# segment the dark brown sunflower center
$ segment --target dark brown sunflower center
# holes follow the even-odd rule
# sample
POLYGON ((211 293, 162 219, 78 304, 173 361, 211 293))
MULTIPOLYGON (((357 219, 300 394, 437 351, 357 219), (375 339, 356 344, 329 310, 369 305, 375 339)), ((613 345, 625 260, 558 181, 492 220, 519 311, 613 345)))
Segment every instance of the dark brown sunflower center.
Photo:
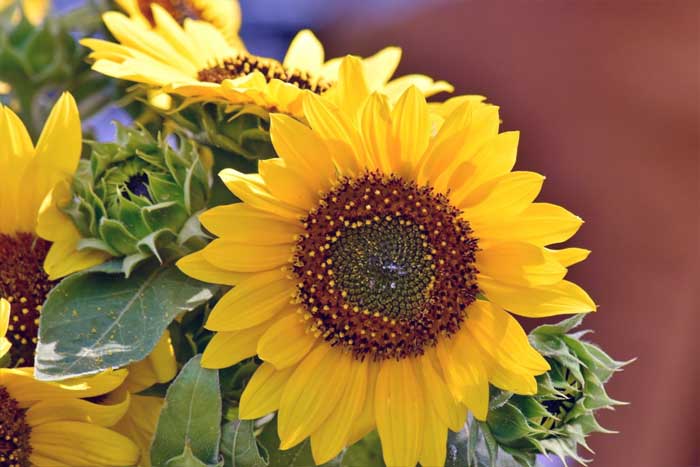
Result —
POLYGON ((244 54, 240 54, 236 57, 226 59, 211 67, 198 72, 198 79, 205 82, 220 83, 227 79, 234 79, 245 76, 255 71, 259 71, 268 81, 275 79, 291 84, 303 90, 309 90, 320 95, 328 90, 332 84, 314 76, 305 71, 288 69, 276 60, 244 54))
POLYGON ((0 257, 2 261, 0 268, 0 296, 8 300, 11 305, 11 313, 7 336, 12 344, 11 353, 12 365, 17 366, 32 366, 37 339, 40 311, 48 293, 56 283, 49 280, 43 268, 43 263, 50 246, 48 242, 28 233, 19 233, 14 235, 0 234, 0 257))
POLYGON ((0 386, 0 466, 5 467, 30 467, 29 459, 31 452, 30 438, 31 434, 31 429, 26 420, 26 409, 21 408, 18 403, 8 392, 4 387, 0 386))
POLYGON ((420 355, 442 337, 454 334, 465 320, 467 306, 474 301, 478 290, 474 265, 477 243, 467 222, 460 218, 460 211, 449 204, 445 196, 437 194, 428 186, 422 187, 394 176, 367 173, 360 177, 345 180, 322 199, 318 207, 303 220, 306 232, 298 242, 293 272, 298 279, 298 298, 305 308, 310 329, 333 345, 343 345, 360 360, 368 356, 375 359, 402 358, 420 355))
POLYGON ((139 9, 141 12, 152 25, 155 26, 151 5, 158 5, 165 9, 181 26, 187 18, 198 20, 203 17, 203 11, 197 7, 194 1, 190 0, 137 0, 139 9))

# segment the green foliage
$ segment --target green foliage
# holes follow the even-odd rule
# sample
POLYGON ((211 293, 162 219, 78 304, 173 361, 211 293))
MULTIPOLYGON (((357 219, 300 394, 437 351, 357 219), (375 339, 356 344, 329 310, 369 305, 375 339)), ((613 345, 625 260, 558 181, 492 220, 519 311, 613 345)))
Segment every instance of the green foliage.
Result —
POLYGON ((112 261, 92 269, 74 274, 65 279, 50 292, 41 314, 39 341, 36 356, 36 374, 39 379, 54 380, 96 373, 104 369, 120 367, 145 358, 152 350, 169 324, 178 314, 195 309, 212 298, 217 286, 202 283, 184 275, 173 264, 163 265, 151 260, 139 268, 127 279, 122 274, 120 265, 112 261))
POLYGON ((17 20, 17 7, 9 7, 0 13, 0 80, 10 84, 12 91, 6 103, 12 103, 33 137, 37 138, 54 99, 50 95, 65 90, 70 91, 78 101, 83 119, 104 108, 113 96, 115 87, 113 81, 92 71, 86 62, 87 50, 79 45, 72 34, 78 22, 83 30, 90 22, 91 32, 101 27, 99 20, 99 8, 89 1, 82 9, 82 16, 72 15, 61 17, 49 16, 41 24, 33 25, 21 14, 17 20), (86 22, 86 17, 93 19, 86 22))
POLYGON ((63 210, 72 220, 83 238, 77 247, 102 251, 122 259, 122 270, 127 277, 137 265, 154 256, 161 262, 177 258, 206 244, 207 238, 200 228, 196 215, 206 208, 209 196, 210 176, 202 164, 196 145, 185 138, 180 138, 178 150, 174 149, 163 136, 155 138, 143 128, 128 128, 117 123, 116 142, 93 144, 89 165, 85 160, 73 184, 73 199, 63 210))
MULTIPOLYGON (((174 96, 174 110, 163 112, 164 118, 199 142, 215 147, 253 161, 277 157, 272 145, 269 133, 270 120, 268 111, 259 106, 251 104, 237 105, 218 103, 205 103, 191 102, 185 99, 174 96)), ((137 88, 132 92, 140 92, 137 88)))
POLYGON ((593 432, 610 433, 597 423, 594 413, 600 409, 610 409, 623 403, 610 398, 603 387, 611 376, 629 362, 615 361, 595 345, 582 339, 588 331, 570 332, 581 324, 584 315, 576 315, 557 324, 540 326, 531 332, 529 338, 532 345, 550 362, 551 370, 538 377, 538 393, 534 396, 511 395, 506 393, 507 402, 498 406, 491 405, 486 424, 479 424, 482 431, 492 437, 499 450, 505 452, 521 465, 534 466, 536 453, 552 454, 562 459, 571 458, 582 464, 588 462, 578 452, 578 445, 587 448, 586 437, 593 432))
POLYGON ((224 460, 224 467, 265 467, 269 465, 269 455, 265 447, 261 446, 257 441, 255 434, 255 426, 253 420, 235 420, 224 425, 222 432, 222 441, 221 450, 224 460))
POLYGON ((219 449, 221 413, 221 399, 219 389, 218 371, 203 369, 200 364, 201 356, 195 356, 185 366, 167 391, 166 402, 160 416, 156 432, 151 449, 151 462, 154 467, 180 467, 221 466, 219 459, 219 449))

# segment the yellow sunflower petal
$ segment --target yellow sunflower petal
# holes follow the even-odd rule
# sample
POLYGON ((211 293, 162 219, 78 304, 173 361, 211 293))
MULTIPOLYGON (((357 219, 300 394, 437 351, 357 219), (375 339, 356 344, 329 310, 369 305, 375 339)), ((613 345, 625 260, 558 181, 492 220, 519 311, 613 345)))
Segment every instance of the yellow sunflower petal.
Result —
POLYGON ((242 242, 231 241, 226 238, 220 238, 213 241, 202 250, 204 258, 210 263, 219 268, 231 271, 252 273, 266 271, 280 267, 285 264, 289 263, 292 253, 292 245, 252 245, 242 242))
POLYGON ((27 422, 33 427, 51 422, 64 421, 77 421, 96 424, 101 426, 108 427, 113 426, 122 418, 129 408, 130 400, 128 393, 119 403, 108 405, 95 403, 80 399, 56 400, 44 400, 32 405, 26 412, 27 422))
POLYGON ((59 382, 48 382, 36 380, 34 376, 34 368, 17 368, 15 369, 0 369, 0 382, 21 405, 25 406, 28 402, 42 400, 53 400, 96 397, 112 391, 122 384, 128 374, 127 370, 107 371, 94 376, 76 378, 59 382))
POLYGON ((351 424, 347 421, 354 420, 362 411, 367 391, 368 358, 361 362, 353 358, 350 366, 348 383, 335 409, 317 431, 311 435, 311 447, 314 460, 318 466, 336 457, 341 450, 346 446, 350 434, 351 424))
POLYGON ((229 271, 215 266, 205 259, 203 252, 201 250, 179 259, 177 265, 182 272, 189 276, 204 282, 229 285, 235 285, 247 278, 252 274, 239 272, 229 271))
POLYGON ((352 357, 326 345, 322 345, 315 348, 299 365, 289 379, 282 395, 278 417, 278 433, 281 440, 280 448, 284 450, 293 447, 302 441, 317 429, 325 421, 332 411, 336 409, 337 403, 345 387, 349 382, 348 376, 352 357))
POLYGON ((479 285, 489 299, 512 313, 534 318, 552 316, 563 314, 571 314, 584 313, 596 310, 596 305, 587 293, 579 286, 571 282, 564 280, 556 284, 533 288, 506 284, 489 278, 480 278, 479 285))
POLYGON ((71 179, 77 167, 81 152, 82 142, 82 134, 77 105, 73 97, 68 93, 64 93, 54 106, 43 129, 37 145, 34 157, 24 170, 23 183, 27 188, 24 201, 25 216, 32 216, 32 227, 35 223, 37 214, 44 198, 48 193, 59 181, 71 179))
POLYGON ((307 355, 317 341, 315 337, 308 332, 302 318, 299 314, 292 312, 292 313, 278 320, 273 324, 268 329, 258 342, 257 351, 259 358, 272 364, 275 368, 280 369, 286 368, 294 365, 307 355))
POLYGON ((550 366, 544 358, 530 345, 526 334, 520 325, 512 316, 496 305, 484 300, 476 300, 468 309, 468 318, 465 323, 465 329, 472 335, 483 351, 488 354, 495 360, 505 367, 520 373, 526 372, 533 375, 537 375, 549 370, 550 366))
POLYGON ((313 192, 313 187, 298 183, 302 177, 294 170, 289 168, 282 159, 267 159, 259 162, 258 167, 259 172, 266 184, 272 195, 278 199, 292 206, 308 211, 317 204, 319 197, 317 192, 313 192))
POLYGON ((48 0, 22 0, 22 7, 26 17, 32 24, 37 25, 41 23, 47 15, 51 7, 51 2, 48 0))
POLYGON ((368 170, 374 170, 378 169, 385 173, 390 173, 396 165, 393 156, 393 150, 391 130, 390 111, 386 97, 378 93, 374 93, 366 102, 361 117, 361 124, 364 146, 367 156, 368 170))
POLYGON ((378 433, 381 440, 384 460, 387 465, 395 466, 412 466, 416 464, 422 449, 426 407, 422 386, 411 359, 398 360, 383 360, 377 379, 375 401, 376 420, 378 433))
POLYGON ((218 369, 229 367, 239 362, 256 354, 257 344, 259 339, 267 329, 269 325, 265 323, 255 327, 235 332, 222 332, 216 333, 207 346, 202 357, 201 365, 205 368, 218 369))
POLYGON ((370 91, 374 91, 382 89, 389 81, 395 72, 401 59, 402 51, 399 47, 386 47, 373 55, 364 59, 363 64, 364 73, 367 84, 370 91))
POLYGON ((583 261, 590 255, 591 251, 586 249, 571 247, 573 248, 567 248, 560 250, 549 250, 554 256, 563 266, 568 267, 583 261))
POLYGON ((419 458, 421 466, 445 466, 447 443, 447 428, 442 420, 432 408, 428 407, 426 411, 425 420, 425 426, 423 432, 422 448, 419 458))
MULTIPOLYGON (((493 137, 482 146, 474 156, 469 156, 467 148, 461 152, 466 154, 449 180, 448 185, 453 191, 453 199, 464 199, 475 189, 487 182, 510 172, 516 161, 517 149, 519 138, 519 132, 513 131, 499 134, 493 137)), ((498 129, 498 114, 495 110, 496 124, 494 134, 498 129)), ((486 137, 490 135, 488 131, 481 132, 486 137)))
POLYGON ((480 190, 476 190, 469 198, 454 203, 463 209, 463 215, 472 225, 475 232, 483 225, 520 214, 533 202, 541 190, 544 179, 542 175, 532 172, 512 172, 495 180, 480 190))
MULTIPOLYGON (((74 467, 106 467, 118 465, 135 465, 139 458, 140 452, 137 446, 128 438, 114 431, 93 424, 69 421, 48 423, 33 427, 31 435, 32 455, 37 455, 44 459, 50 459, 60 463, 65 463, 74 467)), ((37 463, 30 457, 30 462, 37 463)))
POLYGON ((140 467, 150 467, 150 447, 156 430, 159 417, 164 403, 164 399, 157 397, 132 395, 129 410, 127 413, 112 429, 131 439, 139 448, 141 455, 138 465, 140 467))
POLYGON ((7 332, 9 321, 11 309, 11 305, 7 300, 0 298, 0 359, 7 354, 11 348, 12 344, 5 336, 7 332))
POLYGON ((436 81, 429 77, 424 75, 414 74, 409 75, 405 75, 393 80, 386 85, 382 91, 390 98, 390 101, 394 101, 400 97, 410 86, 415 86, 427 97, 443 92, 453 92, 454 88, 451 84, 445 81, 436 81))
POLYGON ((166 330, 148 357, 140 361, 133 363, 128 366, 129 374, 123 386, 131 393, 138 393, 158 383, 166 383, 172 380, 175 376, 177 372, 177 364, 171 342, 170 333, 166 330))
POLYGON ((488 375, 481 356, 476 345, 463 335, 463 333, 459 333, 449 342, 439 342, 436 349, 446 382, 454 397, 468 407, 477 419, 483 420, 487 417, 489 396, 488 389, 488 375))
POLYGON ((368 370, 365 399, 361 410, 357 416, 349 423, 351 425, 347 444, 351 445, 363 438, 374 429, 376 425, 375 406, 375 393, 377 377, 380 366, 378 362, 369 361, 368 364, 368 370))
POLYGON ((304 211, 282 202, 271 195, 258 175, 251 175, 243 174, 232 169, 225 169, 218 174, 222 180, 232 193, 244 202, 255 208, 278 215, 285 218, 296 220, 304 216, 304 211))
POLYGON ((574 235, 583 223, 582 219, 562 207, 547 203, 532 203, 523 210, 521 214, 509 219, 497 220, 482 223, 477 226, 478 231, 477 235, 481 242, 511 241, 523 241, 542 246, 566 241, 574 235))
POLYGON ((217 236, 226 238, 230 240, 262 245, 269 245, 291 243, 295 243, 295 236, 303 232, 301 225, 295 222, 291 222, 278 216, 253 208, 243 203, 235 203, 237 204, 217 206, 208 210, 199 216, 199 220, 205 228, 217 236))
POLYGON ((462 413, 460 409, 460 405, 449 390, 442 377, 435 368, 433 364, 432 359, 429 355, 423 355, 418 362, 418 366, 422 379, 423 386, 426 390, 426 394, 430 394, 429 398, 432 408, 439 417, 443 425, 448 427, 454 431, 459 431, 465 423, 466 419, 466 413, 462 413))
POLYGON ((286 165, 294 169, 307 182, 308 186, 321 190, 325 190, 330 186, 330 182, 335 178, 335 169, 332 157, 330 157, 329 150, 323 140, 307 126, 293 118, 282 114, 271 114, 270 135, 274 146, 279 156, 285 161, 286 165))
POLYGON ((7 333, 10 316, 11 310, 11 306, 9 302, 4 298, 0 298, 0 337, 4 337, 7 333))
POLYGON ((314 75, 320 73, 325 57, 324 47, 311 30, 306 29, 299 31, 290 44, 284 59, 283 64, 286 68, 308 72, 314 75))
POLYGON ((445 174, 448 167, 454 163, 455 157, 464 145, 466 135, 473 116, 473 107, 470 102, 465 102, 448 116, 436 135, 431 139, 428 147, 419 162, 417 180, 419 184, 431 183, 439 179, 441 174, 445 174))
POLYGON ((281 270, 274 270, 255 274, 243 280, 234 288, 225 294, 217 303, 208 318, 206 328, 215 331, 236 331, 255 326, 272 318, 289 306, 295 291, 295 283, 287 278, 288 272, 281 270))
POLYGON ((554 255, 545 249, 528 243, 518 242, 508 242, 491 245, 476 253, 476 262, 479 273, 478 277, 488 276, 494 280, 513 285, 530 286, 542 286, 556 283, 562 280, 567 273, 567 269, 561 265, 554 255))
POLYGON ((255 372, 246 387, 242 394, 240 402, 239 415, 241 419, 254 419, 259 418, 278 409, 282 395, 286 384, 296 367, 289 367, 282 370, 277 370, 272 364, 264 362, 255 372))
MULTIPOLYGON (((370 94, 370 90, 367 86, 364 73, 362 61, 359 57, 348 55, 341 60, 338 82, 331 90, 330 95, 335 96, 338 106, 343 109, 354 123, 359 116, 359 113, 370 94)), ((312 127, 315 127, 312 122, 312 127)))
POLYGON ((393 130, 394 136, 397 146, 397 162, 394 169, 404 176, 410 175, 428 146, 431 130, 429 114, 427 105, 424 95, 415 87, 411 86, 401 95, 392 112, 393 130))
POLYGON ((364 159, 359 160, 359 151, 357 151, 359 138, 356 131, 346 116, 338 111, 338 109, 324 99, 314 94, 307 94, 304 100, 304 113, 312 128, 319 136, 325 140, 327 145, 331 145, 331 155, 335 160, 337 166, 343 170, 343 174, 359 173, 365 166, 364 159))

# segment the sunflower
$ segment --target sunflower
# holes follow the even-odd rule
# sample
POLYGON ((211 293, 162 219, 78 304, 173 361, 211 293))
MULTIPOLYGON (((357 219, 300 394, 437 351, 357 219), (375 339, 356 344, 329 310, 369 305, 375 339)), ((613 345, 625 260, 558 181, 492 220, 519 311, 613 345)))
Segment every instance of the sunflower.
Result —
MULTIPOLYGON (((116 400, 111 404, 98 403, 84 399, 99 399, 123 383, 127 375, 127 370, 107 372, 91 377, 73 379, 60 382, 46 382, 34 380, 32 367, 10 369, 4 368, 0 369, 0 448, 0 465, 8 467, 105 467, 135 465, 138 458, 138 448, 130 439, 110 429, 127 411, 131 400, 127 397, 116 400)), ((0 298, 0 334, 4 335, 8 328, 11 307, 8 301, 0 298)), ((9 342, 0 336, 0 359, 9 351, 9 342)))
POLYGON ((77 167, 81 152, 81 128, 76 104, 71 94, 63 94, 52 110, 36 146, 32 142, 22 122, 9 108, 0 106, 0 171, 4 178, 0 188, 0 296, 8 300, 12 307, 8 337, 13 345, 11 353, 13 365, 25 365, 32 362, 36 343, 39 313, 47 294, 55 283, 43 270, 42 262, 54 263, 65 274, 103 262, 104 254, 87 251, 74 251, 79 237, 76 229, 65 231, 66 238, 64 244, 72 247, 70 251, 60 251, 52 247, 50 243, 37 235, 37 216, 44 197, 58 184, 65 183, 71 179, 77 167))
POLYGON ((142 467, 150 467, 150 446, 157 427, 159 417, 165 399, 155 396, 137 394, 157 384, 167 383, 173 379, 177 371, 176 362, 168 331, 164 335, 151 353, 146 359, 128 366, 128 376, 120 386, 105 398, 105 402, 116 403, 126 397, 130 397, 130 405, 124 416, 114 425, 113 429, 126 436, 137 444, 141 453, 140 461, 138 465, 142 467))
POLYGON ((241 24, 241 15, 240 6, 237 0, 116 0, 117 4, 133 19, 148 27, 156 26, 151 6, 158 5, 164 9, 181 25, 188 19, 202 20, 215 26, 230 43, 238 44, 238 34, 241 24))
MULTIPOLYGON (((450 113, 435 133, 423 93, 411 86, 392 107, 385 96, 375 92, 358 104, 367 86, 357 81, 358 94, 347 92, 339 107, 310 92, 302 106, 310 128, 287 115, 272 114, 271 137, 280 159, 259 161, 259 174, 245 174, 226 168, 219 176, 242 203, 212 208, 200 217, 202 224, 218 238, 200 251, 178 261, 184 273, 204 281, 236 286, 218 301, 205 326, 216 333, 203 354, 202 366, 222 369, 256 354, 263 362, 242 393, 240 418, 253 419, 277 410, 281 449, 291 448, 309 437, 315 462, 324 463, 377 427, 387 466, 444 465, 448 428, 457 432, 464 425, 468 408, 478 420, 486 419, 490 384, 520 394, 534 394, 538 388, 534 377, 550 367, 530 345, 524 331, 508 311, 524 316, 537 317, 594 310, 595 305, 580 287, 564 279, 568 266, 584 258, 586 250, 545 248, 573 236, 582 220, 559 206, 534 202, 544 178, 533 172, 510 172, 515 162, 518 132, 499 133, 498 108, 469 98, 450 113)), ((341 64, 362 78, 362 63, 350 56, 341 64)))
MULTIPOLYGON (((108 12, 103 15, 104 22, 119 44, 97 39, 85 39, 80 42, 94 51, 89 55, 95 62, 92 68, 105 75, 146 84, 158 90, 175 93, 195 100, 224 102, 234 104, 252 103, 271 110, 300 115, 303 90, 309 90, 322 95, 332 91, 339 77, 339 59, 324 61, 324 47, 309 30, 300 31, 292 41, 283 62, 250 54, 243 44, 231 45, 221 33, 209 23, 187 19, 182 26, 163 8, 154 3, 152 11, 155 28, 151 29, 141 22, 116 12, 108 12)), ((372 90, 381 90, 393 98, 410 84, 418 86, 426 95, 453 90, 444 80, 436 82, 424 75, 409 75, 390 81, 401 57, 400 48, 389 47, 364 60, 363 67, 372 90)))

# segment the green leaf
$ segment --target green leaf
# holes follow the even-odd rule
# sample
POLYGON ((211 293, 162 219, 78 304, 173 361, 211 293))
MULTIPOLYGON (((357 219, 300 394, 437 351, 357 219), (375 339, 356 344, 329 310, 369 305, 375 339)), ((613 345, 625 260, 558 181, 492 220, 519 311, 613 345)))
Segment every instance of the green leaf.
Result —
POLYGON ((264 467, 269 465, 269 456, 266 449, 258 444, 254 431, 254 421, 250 420, 234 420, 224 426, 223 430, 221 451, 223 455, 225 463, 225 467, 264 467))
MULTIPOLYGON (((191 448, 193 456, 206 464, 218 464, 221 412, 221 400, 219 385, 218 371, 201 368, 201 355, 197 355, 188 362, 167 391, 165 404, 159 419, 151 450, 151 460, 153 467, 170 466, 170 462, 191 448)), ((175 464, 183 467, 188 464, 175 464)))
POLYGON ((341 464, 344 467, 384 467, 381 445, 378 435, 376 431, 373 431, 362 439, 348 448, 343 456, 341 464))
POLYGON ((488 415, 487 423, 496 439, 501 442, 513 441, 526 436, 530 431, 526 418, 514 405, 508 403, 498 409, 491 411, 488 415))
POLYGON ((195 457, 189 445, 185 445, 185 451, 179 456, 175 457, 171 459, 166 462, 165 467, 223 467, 223 461, 222 461, 215 465, 203 463, 199 459, 195 457))
POLYGON ((109 368, 123 367, 130 363, 144 359, 152 350, 171 321, 180 313, 191 310, 208 301, 218 287, 203 283, 182 274, 175 265, 158 265, 154 260, 137 268, 128 279, 120 274, 114 274, 114 268, 111 262, 103 266, 71 275, 52 290, 46 301, 41 314, 39 341, 36 353, 35 375, 42 380, 56 380, 97 373, 109 368))

